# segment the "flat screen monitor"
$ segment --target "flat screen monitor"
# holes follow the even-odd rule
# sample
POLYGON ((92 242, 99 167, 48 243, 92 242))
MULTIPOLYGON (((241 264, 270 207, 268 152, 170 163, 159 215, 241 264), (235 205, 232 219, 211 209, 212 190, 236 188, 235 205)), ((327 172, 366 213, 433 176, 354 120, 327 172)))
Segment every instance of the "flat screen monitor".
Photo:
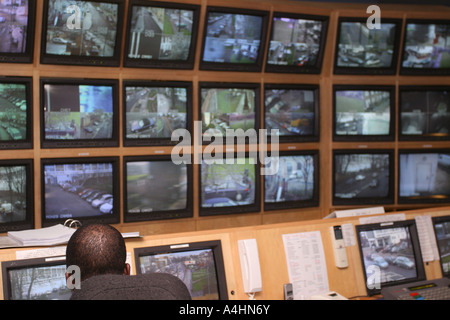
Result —
POLYGON ((0 41, 0 63, 29 63, 33 62, 35 28, 36 0, 29 0, 11 1, 3 1, 0 5, 0 24, 1 28, 0 41))
POLYGON ((65 256, 59 256, 57 257, 36 258, 8 261, 2 261, 2 268, 3 294, 4 300, 69 300, 71 296, 72 292, 66 285, 66 280, 65 276, 66 268, 65 256))
POLYGON ((333 204, 338 205, 362 205, 389 204, 394 202, 394 154, 393 150, 388 150, 373 149, 369 150, 333 150, 333 204))
POLYGON ((450 86, 399 86, 399 140, 450 140, 450 86))
POLYGON ((0 130, 2 133, 0 136, 0 149, 31 149, 33 146, 33 117, 32 78, 26 77, 0 77, 0 104, 1 108, 0 115, 0 130))
POLYGON ((177 141, 171 139, 175 130, 183 129, 190 133, 192 129, 192 82, 187 82, 123 81, 123 142, 124 146, 174 145, 177 141))
POLYGON ((403 44, 403 54, 401 60, 400 74, 407 75, 450 75, 450 20, 419 20, 407 19, 405 25, 405 32, 403 44))
POLYGON ((188 289, 193 300, 228 300, 228 296, 223 254, 222 251, 222 245, 220 240, 211 240, 213 241, 194 242, 139 248, 134 248, 134 253, 136 269, 136 274, 157 273, 168 273, 176 276, 184 282, 188 289))
POLYGON ((450 277, 450 216, 442 216, 440 217, 433 217, 432 221, 436 238, 439 255, 442 274, 443 277, 450 277))
POLYGON ((123 181, 124 193, 124 222, 170 219, 179 218, 192 217, 193 213, 192 184, 192 166, 184 163, 176 164, 171 160, 170 156, 134 156, 130 157, 124 157, 123 181))
POLYGON ((125 67, 169 68, 188 69, 192 69, 194 64, 199 18, 200 6, 194 5, 164 2, 134 0, 129 2, 127 26, 126 29, 124 63, 125 67))
POLYGON ((119 120, 119 108, 118 81, 102 79, 71 79, 54 78, 50 79, 41 79, 41 144, 42 148, 91 147, 113 147, 119 145, 119 136, 118 132, 119 120))
POLYGON ((392 141, 395 137, 395 86, 357 86, 335 85, 333 88, 333 141, 392 141))
POLYGON ((328 17, 324 16, 303 15, 291 13, 274 12, 273 14, 269 45, 265 69, 266 72, 290 73, 307 73, 318 74, 321 70, 322 63, 328 26, 328 17))
POLYGON ((221 139, 225 145, 226 138, 237 139, 237 143, 256 143, 258 136, 260 110, 260 85, 256 83, 223 83, 199 82, 199 114, 202 124, 202 143, 207 145, 211 141, 221 144, 221 139))
POLYGON ((426 279, 416 224, 414 220, 405 220, 403 221, 357 225, 355 226, 366 285, 368 295, 380 294, 382 288, 401 284, 405 284, 426 279))
POLYGON ((260 207, 259 197, 260 191, 260 183, 259 166, 257 163, 257 157, 253 155, 227 154, 217 154, 211 155, 203 154, 199 172, 199 212, 200 216, 255 212, 260 212, 260 207))
POLYGON ((369 24, 367 19, 353 18, 339 18, 338 25, 338 33, 335 53, 334 74, 364 74, 387 75, 395 74, 397 70, 397 61, 402 20, 396 19, 381 19, 379 26, 375 27, 369 24))
POLYGON ((264 53, 268 22, 269 12, 267 11, 251 10, 238 8, 213 7, 209 6, 206 8, 205 23, 201 55, 199 68, 203 70, 226 71, 258 72, 261 70, 264 53))
POLYGON ((293 142, 319 141, 319 86, 315 85, 274 84, 264 84, 264 127, 267 131, 268 138, 278 135, 280 143, 293 142))
POLYGON ((120 66, 121 43, 124 15, 124 1, 120 0, 44 0, 42 26, 40 63, 44 64, 102 66, 115 67, 120 66))
POLYGON ((264 176, 264 210, 277 210, 306 207, 318 206, 319 202, 319 156, 318 151, 281 151, 277 157, 271 156, 265 158, 264 163, 270 166, 274 165, 274 170, 264 176))
POLYGON ((15 159, 11 160, 0 160, 0 233, 4 232, 34 228, 34 187, 33 160, 29 159, 15 159))
POLYGON ((399 177, 398 190, 398 203, 450 203, 450 179, 449 175, 450 169, 450 150, 426 150, 428 151, 400 149, 398 163, 399 169, 398 173, 399 177))
POLYGON ((119 205, 120 188, 119 181, 119 159, 114 157, 97 158, 41 158, 41 198, 42 204, 41 217, 43 226, 49 226, 64 222, 68 219, 78 220, 81 224, 88 223, 105 223, 109 224, 118 223, 120 210, 119 205))

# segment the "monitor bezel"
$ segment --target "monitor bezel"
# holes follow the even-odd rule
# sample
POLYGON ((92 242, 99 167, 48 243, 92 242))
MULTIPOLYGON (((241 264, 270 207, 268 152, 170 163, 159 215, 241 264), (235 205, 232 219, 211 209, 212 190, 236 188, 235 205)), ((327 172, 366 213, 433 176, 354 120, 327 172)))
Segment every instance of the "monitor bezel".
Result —
POLYGON ((417 68, 403 67, 403 63, 405 59, 406 53, 407 32, 408 24, 422 24, 426 25, 437 24, 444 24, 448 25, 449 29, 449 36, 450 34, 450 20, 438 19, 406 19, 404 25, 404 36, 401 52, 399 66, 399 75, 416 76, 420 75, 433 76, 446 76, 450 75, 450 68, 417 68))
POLYGON ((269 11, 239 8, 215 6, 207 6, 204 18, 205 23, 203 33, 201 37, 202 41, 199 63, 199 70, 222 71, 251 72, 261 72, 263 61, 265 57, 265 51, 267 35, 267 30, 269 22, 269 11), (257 57, 255 63, 249 64, 243 63, 205 61, 204 56, 208 27, 207 21, 210 13, 217 13, 239 15, 247 15, 258 16, 262 18, 261 25, 261 34, 257 57))
POLYGON ((271 25, 270 34, 268 40, 268 47, 266 57, 265 72, 272 73, 290 73, 313 74, 319 74, 321 73, 324 54, 326 46, 326 41, 328 32, 329 18, 328 16, 314 15, 280 12, 274 12, 271 19, 271 25), (316 63, 310 66, 282 65, 274 64, 270 64, 268 58, 270 47, 274 34, 274 18, 285 18, 299 20, 312 20, 322 23, 322 29, 320 33, 321 34, 319 42, 319 51, 316 57, 316 63))
POLYGON ((365 206, 385 204, 393 204, 395 196, 395 185, 394 172, 395 166, 394 149, 368 149, 364 150, 358 149, 334 149, 332 156, 332 201, 333 205, 361 205, 365 206), (389 171, 388 184, 389 188, 387 196, 380 198, 376 197, 354 198, 344 198, 336 196, 336 156, 341 155, 353 155, 355 154, 373 154, 388 155, 389 163, 389 167, 387 168, 389 171))
POLYGON ((45 209, 46 199, 45 195, 46 191, 45 172, 45 166, 48 165, 77 164, 107 163, 111 163, 112 167, 112 180, 113 210, 113 214, 104 214, 96 216, 78 217, 71 217, 83 224, 99 223, 108 224, 120 223, 120 192, 119 161, 119 157, 113 156, 110 157, 82 157, 74 158, 75 157, 68 158, 41 158, 41 222, 43 227, 51 226, 59 223, 64 224, 66 220, 71 218, 54 218, 56 219, 47 218, 45 209))
POLYGON ((25 125, 27 133, 25 138, 19 141, 13 140, 8 140, 0 141, 0 149, 33 149, 33 84, 33 79, 30 77, 24 77, 6 76, 4 77, 0 77, 0 84, 21 84, 25 85, 25 97, 27 105, 26 114, 26 125, 25 125))
POLYGON ((423 92, 423 93, 435 91, 447 91, 450 95, 450 86, 439 85, 433 86, 402 85, 404 86, 399 86, 398 105, 399 110, 398 125, 398 139, 401 141, 446 141, 450 140, 450 132, 445 135, 441 135, 436 133, 432 133, 412 135, 404 134, 402 132, 402 107, 403 97, 402 93, 409 92, 423 92))
POLYGON ((44 2, 43 6, 42 29, 41 36, 40 59, 41 64, 67 65, 78 66, 116 67, 120 66, 122 47, 122 37, 124 20, 125 2, 120 0, 75 0, 78 1, 98 3, 117 4, 117 16, 116 33, 114 47, 114 54, 110 57, 97 56, 93 58, 85 55, 60 55, 47 53, 46 47, 47 45, 47 38, 49 6, 50 0, 43 0, 44 2))
POLYGON ((25 189, 26 193, 25 197, 26 201, 26 208, 25 219, 20 221, 14 221, 10 222, 0 223, 0 232, 2 233, 10 231, 16 231, 34 228, 34 209, 35 205, 34 200, 34 159, 13 159, 9 160, 0 160, 0 167, 7 166, 25 166, 26 181, 26 185, 25 189))
POLYGON ((333 63, 333 73, 337 75, 395 75, 397 72, 400 42, 402 30, 402 19, 388 18, 379 19, 381 24, 385 23, 394 24, 395 26, 395 32, 391 65, 387 67, 369 68, 371 67, 360 67, 338 66, 338 57, 342 23, 346 22, 367 24, 368 22, 367 18, 347 17, 339 17, 337 24, 337 30, 335 48, 333 63))
MULTIPOLYGON (((264 117, 263 125, 265 129, 269 130, 266 125, 266 117, 267 109, 265 95, 266 91, 271 90, 284 90, 282 89, 290 90, 313 91, 314 97, 314 119, 313 130, 312 134, 308 135, 303 135, 299 134, 293 135, 278 135, 278 139, 280 143, 287 143, 310 142, 315 142, 319 141, 320 137, 320 85, 310 84, 301 85, 299 84, 284 84, 266 83, 264 85, 263 102, 263 106, 264 112, 262 116, 264 117)), ((267 140, 271 142, 271 136, 267 130, 267 140)))
POLYGON ((140 138, 127 138, 127 120, 126 87, 139 87, 162 88, 182 88, 186 89, 186 127, 177 129, 184 129, 191 134, 192 130, 192 122, 193 114, 192 102, 193 86, 192 82, 174 81, 161 81, 141 80, 143 81, 135 80, 123 80, 122 85, 122 108, 123 110, 122 114, 123 122, 122 120, 123 144, 126 147, 149 146, 169 146, 177 144, 178 140, 172 140, 171 137, 162 137, 140 138))
POLYGON ((115 79, 111 79, 63 78, 41 78, 40 81, 40 138, 42 148, 82 148, 115 147, 119 146, 119 81, 115 79), (83 85, 104 86, 112 87, 113 116, 111 125, 112 129, 111 138, 93 139, 47 139, 45 136, 45 97, 46 95, 44 87, 46 84, 53 85, 66 85, 79 86, 83 85))
POLYGON ((211 249, 213 252, 218 288, 219 300, 228 300, 228 291, 227 287, 226 276, 223 253, 221 240, 206 240, 208 241, 191 242, 179 243, 164 245, 146 247, 134 248, 134 255, 136 270, 136 274, 142 274, 139 257, 168 253, 172 253, 189 251, 207 249, 211 249))
POLYGON ((125 30, 125 41, 123 57, 123 66, 131 68, 150 68, 173 69, 193 69, 195 61, 195 52, 197 44, 200 12, 200 6, 198 5, 177 3, 154 1, 134 0, 130 0, 128 6, 127 22, 125 30), (193 12, 193 22, 190 45, 188 53, 188 58, 185 60, 178 59, 174 60, 134 58, 129 57, 131 24, 132 19, 133 7, 156 7, 166 9, 172 9, 189 10, 193 12))
POLYGON ((279 157, 300 156, 312 156, 313 158, 314 169, 313 180, 314 185, 313 190, 313 195, 311 199, 301 200, 296 200, 277 202, 266 202, 265 185, 265 181, 266 175, 264 175, 264 189, 263 193, 264 201, 264 211, 281 210, 290 209, 311 207, 315 207, 319 206, 320 194, 320 181, 319 176, 320 167, 319 150, 303 150, 299 151, 279 151, 279 157))
POLYGON ((442 275, 444 277, 449 277, 450 275, 450 270, 446 272, 445 273, 443 264, 442 260, 442 257, 440 251, 440 246, 438 237, 436 233, 436 224, 445 223, 449 223, 450 225, 450 216, 448 215, 446 216, 440 216, 432 217, 433 230, 434 230, 437 247, 438 253, 440 258, 439 261, 441 269, 442 275))
POLYGON ((187 218, 193 217, 193 171, 192 164, 186 163, 187 186, 186 197, 186 207, 182 209, 153 211, 146 213, 130 213, 127 208, 128 200, 127 175, 127 164, 131 162, 154 162, 158 161, 168 162, 172 161, 171 156, 167 155, 168 156, 123 156, 123 218, 124 222, 137 222, 142 221, 165 220, 169 220, 187 218))
POLYGON ((333 120, 332 131, 333 141, 345 142, 364 141, 394 141, 395 139, 396 110, 395 106, 396 102, 396 90, 395 86, 385 85, 333 85, 332 107, 333 109, 333 120), (337 101, 336 96, 338 91, 382 91, 389 92, 389 97, 390 99, 389 104, 390 108, 389 112, 390 116, 389 127, 389 132, 385 135, 341 135, 337 134, 337 101))
POLYGON ((364 278, 366 285, 366 290, 368 295, 371 296, 381 293, 381 288, 402 284, 406 284, 415 281, 420 281, 426 279, 424 264, 422 259, 422 255, 415 220, 402 220, 404 221, 399 221, 379 223, 363 224, 355 225, 357 239, 360 257, 361 260, 364 278), (367 279, 372 276, 367 274, 364 262, 364 256, 361 243, 360 233, 366 231, 386 229, 392 229, 394 228, 408 228, 411 242, 413 249, 416 268, 416 277, 403 280, 392 281, 384 284, 380 283, 380 288, 374 288, 372 289, 367 287, 367 279))

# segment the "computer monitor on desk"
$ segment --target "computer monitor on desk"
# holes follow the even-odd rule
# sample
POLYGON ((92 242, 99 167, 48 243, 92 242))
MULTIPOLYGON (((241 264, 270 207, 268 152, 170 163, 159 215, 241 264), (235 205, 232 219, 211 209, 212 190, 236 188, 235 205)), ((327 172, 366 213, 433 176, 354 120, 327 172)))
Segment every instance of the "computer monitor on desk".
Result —
POLYGON ((450 216, 444 216, 440 217, 433 217, 433 224, 436 237, 437 245, 439 253, 441 269, 442 269, 442 276, 445 277, 450 278, 450 216))

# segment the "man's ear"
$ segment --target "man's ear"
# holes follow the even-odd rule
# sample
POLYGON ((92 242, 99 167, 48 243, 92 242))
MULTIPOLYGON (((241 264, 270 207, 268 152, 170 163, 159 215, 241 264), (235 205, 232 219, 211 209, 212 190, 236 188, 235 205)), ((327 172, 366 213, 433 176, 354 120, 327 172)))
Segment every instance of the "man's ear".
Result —
POLYGON ((125 263, 124 274, 125 275, 130 275, 130 270, 131 268, 129 263, 125 263))

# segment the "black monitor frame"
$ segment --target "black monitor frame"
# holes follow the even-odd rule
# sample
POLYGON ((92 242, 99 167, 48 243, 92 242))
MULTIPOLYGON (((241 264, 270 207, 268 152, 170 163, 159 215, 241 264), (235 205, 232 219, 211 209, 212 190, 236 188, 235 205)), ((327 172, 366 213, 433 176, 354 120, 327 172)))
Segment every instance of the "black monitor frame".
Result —
MULTIPOLYGON (((81 1, 84 3, 104 3, 113 5, 117 5, 117 14, 115 24, 116 29, 114 39, 113 55, 109 56, 102 56, 98 55, 99 48, 95 45, 95 40, 86 40, 94 43, 87 44, 92 47, 89 54, 66 55, 62 54, 53 54, 47 52, 47 46, 50 41, 47 34, 49 29, 49 12, 50 2, 55 0, 44 0, 42 24, 40 63, 45 64, 87 66, 116 67, 120 66, 122 47, 122 37, 124 20, 125 2, 121 0, 70 0, 77 4, 81 1), (95 54, 89 55, 95 50, 94 47, 97 47, 95 54)), ((65 11, 66 14, 70 15, 66 21, 70 18, 71 26, 68 30, 83 30, 84 26, 80 21, 80 26, 76 26, 77 18, 77 11, 72 9, 72 12, 65 11)), ((59 38, 59 44, 68 44, 68 40, 59 38)), ((107 15, 107 24, 111 23, 107 15)), ((108 25, 101 27, 104 28, 109 29, 108 25)), ((95 39, 95 34, 89 36, 95 39)), ((60 13, 61 20, 64 13, 60 13)), ((70 6, 64 9, 69 11, 70 6)), ((83 14, 80 8, 80 15, 83 14)))
MULTIPOLYGON (((78 220, 81 224, 100 223, 110 224, 119 223, 120 217, 120 189, 119 166, 119 157, 80 157, 76 158, 41 158, 41 216, 42 226, 47 227, 59 223, 63 224, 68 219, 73 219, 78 220), (111 213, 104 213, 100 215, 92 215, 84 217, 71 216, 70 208, 65 208, 63 205, 60 209, 60 213, 64 217, 52 218, 48 218, 46 212, 46 188, 45 165, 60 165, 73 164, 73 165, 94 164, 95 163, 110 163, 112 166, 112 172, 111 183, 113 199, 111 213)), ((61 191, 79 199, 81 201, 86 201, 77 194, 73 193, 69 189, 65 190, 61 187, 61 191)), ((90 203, 86 202, 85 206, 91 207, 90 203)), ((75 189, 75 192, 80 192, 80 190, 75 189)))
POLYGON ((410 282, 425 280, 426 278, 425 270, 419 241, 417 228, 414 220, 405 220, 401 221, 357 225, 355 226, 363 272, 366 285, 367 294, 370 296, 375 295, 380 293, 382 288, 402 284, 406 284, 410 282), (381 230, 392 229, 394 228, 406 228, 408 229, 414 257, 414 263, 416 267, 416 276, 406 279, 402 279, 379 283, 379 288, 368 286, 368 280, 377 280, 377 276, 374 271, 368 273, 365 265, 366 254, 363 249, 363 243, 360 232, 370 232, 374 230, 381 230))
MULTIPOLYGON (((244 9, 242 8, 207 6, 205 16, 205 21, 204 32, 202 36, 202 44, 200 56, 199 70, 224 71, 259 72, 262 68, 264 56, 267 33, 269 15, 268 11, 244 9), (208 29, 208 20, 210 15, 215 13, 222 14, 241 15, 245 15, 259 17, 261 18, 261 23, 260 36, 257 55, 254 59, 254 63, 244 63, 224 62, 210 61, 205 59, 206 44, 208 36, 208 31, 213 31, 208 29)), ((217 35, 221 36, 222 32, 225 32, 226 28, 224 25, 220 25, 218 30, 214 30, 217 35)))
POLYGON ((447 237, 443 239, 440 239, 436 228, 436 225, 446 223, 450 228, 450 216, 446 215, 448 216, 443 216, 433 217, 432 220, 439 255, 440 259, 440 264, 443 277, 450 277, 450 259, 450 255, 446 256, 447 261, 443 261, 444 253, 447 253, 450 247, 450 236, 447 234, 447 237), (441 243, 440 241, 444 241, 446 243, 441 243))
POLYGON ((128 8, 128 14, 126 30, 123 63, 124 67, 155 68, 180 69, 192 69, 195 61, 195 52, 198 35, 198 29, 200 10, 200 6, 187 4, 154 1, 130 0, 128 8), (153 7, 168 10, 179 10, 192 11, 193 16, 192 23, 191 37, 189 47, 187 51, 188 54, 186 59, 167 59, 153 58, 131 57, 130 54, 132 39, 131 30, 131 26, 133 15, 133 9, 136 7, 153 7))
POLYGON ((136 274, 143 274, 140 265, 140 257, 168 253, 173 253, 206 249, 211 249, 213 253, 215 265, 215 270, 217 278, 219 300, 228 300, 228 292, 222 247, 221 240, 208 240, 210 241, 192 242, 182 243, 139 248, 134 248, 134 255, 136 270, 136 274))
MULTIPOLYGON (((267 55, 266 59, 265 72, 280 73, 293 73, 316 74, 320 74, 326 45, 326 39, 328 31, 329 16, 312 15, 298 14, 294 13, 274 12, 272 16, 272 20, 269 41, 269 47, 267 50, 267 55), (316 41, 315 36, 319 36, 318 43, 318 51, 315 55, 315 62, 311 64, 308 63, 309 57, 302 59, 302 61, 295 64, 277 64, 269 62, 270 54, 272 53, 271 48, 272 42, 276 42, 273 39, 275 35, 275 19, 281 19, 283 18, 293 20, 298 20, 319 22, 323 25, 318 35, 311 30, 312 35, 308 34, 310 36, 316 41)), ((296 46, 301 44, 297 42, 290 42, 291 46, 295 47, 294 57, 298 56, 297 61, 301 58, 306 56, 301 53, 304 50, 297 50, 296 46)), ((279 55, 278 51, 283 49, 277 47, 274 51, 274 53, 279 55)), ((278 46, 283 46, 280 42, 278 46)), ((294 48, 290 48, 291 52, 294 48)))

